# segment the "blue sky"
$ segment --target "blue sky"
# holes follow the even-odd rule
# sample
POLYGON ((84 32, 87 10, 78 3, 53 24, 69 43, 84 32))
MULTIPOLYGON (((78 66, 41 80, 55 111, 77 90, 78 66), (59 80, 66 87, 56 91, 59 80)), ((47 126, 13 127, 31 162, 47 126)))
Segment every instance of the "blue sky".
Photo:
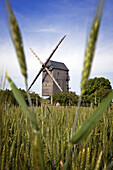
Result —
MULTIPOLYGON (((38 60, 34 57, 29 48, 31 47, 37 54, 41 58, 44 63, 49 55, 62 37, 66 34, 66 38, 65 39, 52 58, 54 61, 64 62, 69 69, 70 78, 70 82, 69 87, 78 94, 80 93, 80 87, 81 75, 83 64, 84 54, 86 43, 86 41, 97 5, 98 0, 31 0, 33 1, 25 0, 10 0, 11 4, 19 25, 23 39, 27 65, 28 71, 28 80, 29 84, 30 84, 38 72, 41 66, 38 60)), ((98 77, 104 77, 109 79, 113 88, 113 25, 112 21, 113 17, 113 3, 109 0, 107 0, 105 4, 99 35, 98 41, 91 73, 89 78, 98 77)), ((14 48, 11 41, 8 28, 7 19, 7 14, 5 8, 4 0, 0 0, 0 53, 0 73, 2 73, 5 69, 14 81, 19 88, 24 88, 24 80, 21 74, 14 48)), ((33 86, 31 90, 40 94, 41 96, 41 75, 33 86)), ((8 83, 6 83, 6 87, 9 87, 8 83)))

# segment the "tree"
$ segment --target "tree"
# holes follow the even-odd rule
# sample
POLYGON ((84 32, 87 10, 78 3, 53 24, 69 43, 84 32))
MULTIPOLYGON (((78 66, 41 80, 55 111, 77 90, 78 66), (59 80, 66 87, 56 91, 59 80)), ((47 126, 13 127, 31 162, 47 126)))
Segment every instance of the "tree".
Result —
POLYGON ((69 92, 57 93, 53 95, 53 102, 56 103, 58 102, 62 105, 77 105, 78 99, 78 95, 74 92, 70 91, 72 92, 69 92))
POLYGON ((112 89, 111 84, 109 80, 102 77, 100 78, 95 77, 94 79, 90 79, 88 80, 85 88, 86 88, 85 92, 83 96, 83 99, 82 104, 84 103, 86 105, 91 103, 96 104, 100 103, 109 93, 112 89))
MULTIPOLYGON (((7 102, 8 103, 12 105, 17 105, 18 107, 18 104, 14 96, 13 95, 12 90, 7 89, 5 90, 0 90, 0 99, 2 102, 3 103, 7 102)), ((41 105, 40 99, 39 95, 33 92, 31 93, 30 94, 30 95, 32 102, 33 105, 36 105, 37 100, 38 102, 38 106, 41 105)), ((19 89, 24 97, 25 100, 28 105, 29 105, 27 94, 25 90, 21 89, 19 89)))

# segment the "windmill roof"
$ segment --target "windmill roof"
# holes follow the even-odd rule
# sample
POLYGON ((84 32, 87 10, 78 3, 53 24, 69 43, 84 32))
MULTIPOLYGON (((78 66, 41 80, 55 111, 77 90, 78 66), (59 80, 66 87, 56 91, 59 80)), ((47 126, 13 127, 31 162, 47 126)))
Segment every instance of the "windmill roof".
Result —
POLYGON ((48 69, 59 69, 69 71, 69 70, 64 63, 50 60, 47 64, 48 65, 46 65, 48 69))

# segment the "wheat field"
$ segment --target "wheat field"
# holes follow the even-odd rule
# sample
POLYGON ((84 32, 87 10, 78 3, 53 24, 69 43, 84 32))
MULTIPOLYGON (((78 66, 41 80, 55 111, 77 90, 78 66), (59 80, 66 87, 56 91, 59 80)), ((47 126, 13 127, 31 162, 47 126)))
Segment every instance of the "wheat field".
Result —
MULTIPOLYGON (((37 159, 33 141, 33 135, 32 128, 30 122, 24 116, 20 107, 10 106, 10 103, 6 102, 3 106, 1 112, 2 116, 1 137, 1 142, 0 155, 2 155, 0 161, 1 170, 6 169, 38 169, 37 164, 37 159)), ((41 138, 43 145, 45 165, 45 169, 60 169, 60 160, 64 163, 66 162, 68 149, 71 146, 70 139, 72 136, 72 127, 74 120, 76 107, 52 107, 42 104, 41 107, 35 107, 34 109, 41 134, 41 138)), ((80 169, 105 169, 112 162, 113 158, 113 110, 108 109, 101 119, 96 127, 90 134, 86 140, 79 144, 74 145, 73 148, 75 152, 73 156, 71 164, 73 170, 75 169, 79 170, 80 169)), ((91 107, 87 108, 80 108, 80 112, 78 122, 78 127, 81 126, 82 122, 89 116, 92 109, 91 107)))

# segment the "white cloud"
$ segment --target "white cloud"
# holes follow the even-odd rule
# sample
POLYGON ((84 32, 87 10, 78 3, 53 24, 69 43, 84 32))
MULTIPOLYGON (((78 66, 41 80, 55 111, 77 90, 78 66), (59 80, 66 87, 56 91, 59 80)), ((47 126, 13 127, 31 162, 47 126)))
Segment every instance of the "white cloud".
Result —
POLYGON ((54 28, 42 28, 40 29, 36 29, 26 30, 27 32, 31 32, 38 33, 36 32, 41 33, 45 33, 43 32, 50 33, 60 33, 60 31, 58 29, 54 28))

